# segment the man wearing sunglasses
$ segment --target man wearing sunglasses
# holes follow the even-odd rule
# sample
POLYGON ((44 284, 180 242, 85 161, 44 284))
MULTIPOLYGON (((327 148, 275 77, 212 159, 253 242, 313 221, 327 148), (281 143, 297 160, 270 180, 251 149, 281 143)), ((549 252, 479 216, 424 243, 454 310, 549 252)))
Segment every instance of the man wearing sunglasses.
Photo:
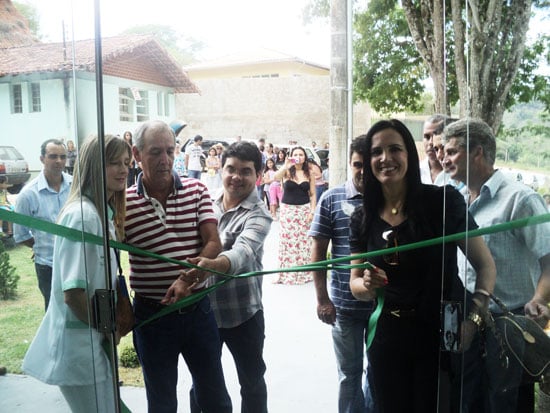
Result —
MULTIPOLYGON (((40 159, 44 166, 39 175, 27 184, 17 196, 15 212, 50 222, 55 224, 59 212, 67 200, 72 180, 72 176, 64 172, 67 158, 67 150, 62 140, 58 139, 47 139, 41 146, 41 154, 40 159)), ((16 243, 22 243, 33 249, 35 266, 39 288, 44 298, 46 310, 49 304, 52 274, 54 238, 51 234, 15 224, 14 229, 14 238, 16 243)))
MULTIPOLYGON (((358 301, 352 296, 349 285, 350 273, 349 269, 333 269, 331 274, 330 297, 327 288, 327 271, 323 270, 314 272, 314 280, 317 299, 317 315, 322 322, 333 326, 332 333, 339 377, 339 412, 374 412, 367 381, 365 379, 365 389, 362 388, 362 379, 364 367, 364 341, 372 308, 372 302, 358 301)), ((356 207, 362 203, 362 183, 364 135, 354 139, 350 147, 350 161, 351 177, 344 185, 330 189, 322 195, 317 206, 312 224, 308 234, 313 240, 312 255, 311 262, 326 261, 329 243, 332 242, 331 255, 333 259, 350 255, 349 242, 349 219, 356 207)))

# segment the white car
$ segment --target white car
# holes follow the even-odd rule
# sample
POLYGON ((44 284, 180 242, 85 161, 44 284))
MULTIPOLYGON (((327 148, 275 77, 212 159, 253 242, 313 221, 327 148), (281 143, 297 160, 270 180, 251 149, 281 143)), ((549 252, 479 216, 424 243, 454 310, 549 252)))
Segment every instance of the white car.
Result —
POLYGON ((29 179, 31 175, 29 172, 28 163, 18 151, 12 146, 0 146, 0 181, 4 181, 9 185, 7 189, 10 193, 15 194, 19 193, 23 186, 29 179))

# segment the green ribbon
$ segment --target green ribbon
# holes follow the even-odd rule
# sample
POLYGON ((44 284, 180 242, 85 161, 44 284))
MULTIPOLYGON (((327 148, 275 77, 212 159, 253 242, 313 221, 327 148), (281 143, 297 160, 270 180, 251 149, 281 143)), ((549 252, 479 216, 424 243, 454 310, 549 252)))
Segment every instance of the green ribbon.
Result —
MULTIPOLYGON (((455 241, 469 237, 475 237, 550 222, 550 213, 549 213, 494 225, 489 227, 475 229, 422 241, 345 257, 321 261, 315 263, 289 268, 251 272, 238 275, 231 275, 202 268, 192 264, 166 257, 116 241, 109 240, 109 246, 143 256, 150 257, 189 268, 195 268, 219 275, 223 278, 215 284, 209 287, 168 306, 148 319, 143 321, 134 328, 139 328, 165 315, 195 303, 233 278, 245 278, 255 276, 283 272, 298 272, 337 269, 368 268, 371 264, 367 262, 353 265, 339 265, 340 263, 355 260, 366 260, 377 256, 416 249, 455 241)), ((27 227, 67 238, 74 241, 87 242, 98 245, 103 245, 103 238, 95 235, 10 211, 0 209, 0 220, 6 220, 27 227)), ((384 298, 383 289, 378 289, 377 294, 377 307, 369 319, 367 345, 367 350, 375 335, 377 322, 383 308, 384 298)))

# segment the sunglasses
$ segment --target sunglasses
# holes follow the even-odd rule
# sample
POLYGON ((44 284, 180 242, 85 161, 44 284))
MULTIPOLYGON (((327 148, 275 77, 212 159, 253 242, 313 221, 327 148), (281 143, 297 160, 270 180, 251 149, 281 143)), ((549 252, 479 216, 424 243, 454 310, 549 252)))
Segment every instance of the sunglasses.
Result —
MULTIPOLYGON (((386 248, 398 247, 397 236, 397 232, 394 228, 383 232, 382 237, 386 242, 386 248)), ((399 255, 397 251, 389 254, 382 255, 382 257, 385 263, 389 265, 394 266, 399 265, 399 255)))

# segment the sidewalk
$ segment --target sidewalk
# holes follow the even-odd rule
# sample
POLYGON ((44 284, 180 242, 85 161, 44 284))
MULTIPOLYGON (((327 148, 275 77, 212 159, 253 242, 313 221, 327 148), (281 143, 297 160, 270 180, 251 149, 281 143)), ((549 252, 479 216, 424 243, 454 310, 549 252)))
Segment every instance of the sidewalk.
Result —
MULTIPOLYGON (((328 413, 337 411, 338 381, 330 327, 317 320, 315 293, 312 283, 301 286, 288 286, 271 284, 277 274, 265 276, 263 286, 266 329, 266 337, 264 355, 267 367, 266 378, 268 389, 268 399, 269 411, 275 413, 328 413)), ((49 386, 27 376, 9 375, 0 377, 0 411, 24 413, 37 411, 61 413, 70 412, 57 386, 49 386)), ((222 359, 227 386, 233 402, 233 412, 240 412, 240 389, 233 361, 228 350, 224 347, 222 359)), ((133 413, 147 413, 145 391, 141 388, 122 386, 121 397, 133 413)), ((180 357, 179 379, 178 386, 179 412, 189 412, 189 392, 191 380, 185 364, 180 357)), ((274 222, 265 245, 264 262, 264 269, 277 269, 278 222, 274 222)))

